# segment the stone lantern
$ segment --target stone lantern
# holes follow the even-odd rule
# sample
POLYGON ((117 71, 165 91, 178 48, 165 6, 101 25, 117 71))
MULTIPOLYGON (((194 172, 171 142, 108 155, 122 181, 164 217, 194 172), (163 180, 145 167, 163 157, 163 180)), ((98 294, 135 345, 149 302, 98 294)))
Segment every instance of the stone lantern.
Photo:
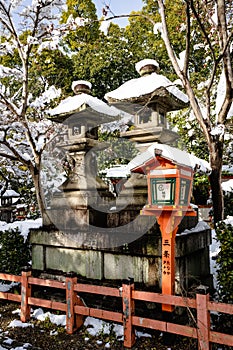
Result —
MULTIPOLYGON (((124 111, 134 115, 134 122, 127 131, 121 133, 121 137, 126 138, 135 143, 136 148, 142 153, 152 144, 156 142, 171 145, 175 145, 178 138, 178 134, 170 129, 166 119, 166 113, 178 110, 189 106, 188 97, 181 91, 167 78, 159 73, 159 65, 155 59, 144 59, 136 63, 135 67, 140 76, 139 78, 132 79, 126 82, 116 89, 106 94, 105 97, 109 103, 124 111)), ((133 192, 134 202, 144 206, 147 200, 147 182, 144 174, 132 174, 131 178, 125 183, 125 196, 133 192)))
POLYGON ((166 119, 166 114, 169 112, 182 109, 189 105, 187 96, 180 91, 169 79, 164 76, 159 74, 159 65, 154 59, 145 59, 136 63, 136 69, 140 76, 139 78, 129 80, 118 88, 106 94, 105 97, 109 103, 129 113, 134 115, 134 120, 133 127, 128 131, 121 133, 121 136, 136 142, 139 149, 141 151, 148 147, 148 143, 155 142, 174 145, 178 138, 177 133, 169 129, 166 119), (143 147, 142 143, 146 143, 146 147, 143 147))
POLYGON ((106 221, 106 211, 104 208, 113 196, 108 190, 108 186, 97 176, 96 153, 100 150, 106 148, 106 144, 98 141, 98 126, 103 123, 114 121, 120 117, 120 111, 114 107, 109 106, 98 98, 91 96, 91 84, 86 81, 73 81, 72 86, 75 95, 65 99, 55 108, 49 111, 50 119, 58 123, 62 123, 68 127, 68 132, 66 136, 57 146, 66 151, 67 155, 66 162, 66 166, 70 169, 69 174, 67 179, 60 187, 61 192, 55 193, 52 201, 50 213, 53 222, 62 228, 66 227, 69 230, 76 229, 90 224, 96 226, 100 225, 106 221))
POLYGON ((16 206, 19 201, 19 197, 20 197, 19 193, 18 193, 10 188, 9 187, 2 195, 0 191, 0 220, 3 221, 9 222, 13 222, 14 218, 14 212, 16 208, 16 206))

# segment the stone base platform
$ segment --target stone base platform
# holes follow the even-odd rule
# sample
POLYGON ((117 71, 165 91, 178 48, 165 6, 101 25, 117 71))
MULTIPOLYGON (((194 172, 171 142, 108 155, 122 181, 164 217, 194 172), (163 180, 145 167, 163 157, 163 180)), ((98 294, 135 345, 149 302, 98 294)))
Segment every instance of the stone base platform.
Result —
MULTIPOLYGON (((131 277, 137 282, 143 283, 147 286, 156 286, 161 289, 161 266, 162 262, 161 251, 161 238, 159 229, 155 224, 154 228, 135 240, 117 247, 109 247, 103 246, 103 242, 106 238, 103 233, 90 233, 85 232, 73 233, 65 233, 55 229, 48 230, 44 229, 31 230, 30 235, 30 241, 32 245, 32 268, 40 273, 47 272, 55 276, 67 272, 73 271, 83 277, 101 280, 105 279, 110 280, 119 280, 131 277)), ((201 222, 194 228, 190 230, 186 230, 176 236, 176 293, 180 294, 182 290, 186 290, 194 284, 198 286, 201 282, 212 287, 211 283, 209 261, 209 246, 211 243, 211 231, 206 223, 201 222)))

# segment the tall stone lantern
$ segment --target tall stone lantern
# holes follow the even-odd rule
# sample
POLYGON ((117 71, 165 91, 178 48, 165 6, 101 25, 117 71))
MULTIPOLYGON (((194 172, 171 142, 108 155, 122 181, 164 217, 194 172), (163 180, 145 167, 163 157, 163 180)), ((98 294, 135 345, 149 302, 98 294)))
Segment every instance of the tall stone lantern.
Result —
POLYGON ((112 195, 108 190, 108 186, 97 175, 96 156, 96 152, 105 148, 106 144, 98 141, 98 126, 103 123, 114 121, 120 117, 120 111, 114 107, 110 107, 104 102, 95 97, 91 96, 91 84, 86 81, 73 81, 72 86, 75 96, 69 97, 65 99, 55 108, 49 111, 50 119, 58 123, 62 123, 67 126, 68 130, 66 137, 57 146, 61 148, 67 152, 66 166, 70 169, 68 179, 59 187, 61 191, 55 194, 52 201, 50 212, 53 222, 61 228, 70 230, 82 227, 86 229, 88 225, 100 226, 104 225, 106 213, 105 207, 109 201, 113 199, 112 195))
MULTIPOLYGON (((120 109, 133 115, 134 119, 133 123, 127 131, 121 133, 121 137, 128 139, 134 143, 139 152, 144 152, 151 144, 156 143, 167 144, 172 146, 176 145, 178 138, 178 134, 170 129, 166 119, 167 113, 185 108, 189 105, 188 98, 183 92, 176 87, 176 85, 167 78, 159 73, 159 65, 156 60, 150 59, 144 59, 135 64, 135 68, 141 77, 129 80, 116 89, 106 94, 105 97, 110 104, 120 109)), ((140 205, 145 205, 148 196, 146 176, 143 174, 132 174, 130 179, 125 184, 125 195, 133 193, 134 202, 140 205)), ((122 193, 122 201, 124 200, 122 193)))
POLYGON ((140 75, 140 77, 128 81, 116 89, 106 94, 105 97, 109 103, 129 113, 134 115, 134 120, 133 125, 130 130, 120 133, 122 137, 127 138, 137 143, 139 150, 143 151, 148 147, 148 143, 157 142, 165 144, 174 145, 178 138, 178 134, 170 129, 166 120, 166 116, 168 112, 179 110, 189 106, 188 98, 183 92, 176 87, 176 85, 167 78, 159 73, 159 64, 154 59, 145 59, 138 62, 135 66, 137 71, 140 75))

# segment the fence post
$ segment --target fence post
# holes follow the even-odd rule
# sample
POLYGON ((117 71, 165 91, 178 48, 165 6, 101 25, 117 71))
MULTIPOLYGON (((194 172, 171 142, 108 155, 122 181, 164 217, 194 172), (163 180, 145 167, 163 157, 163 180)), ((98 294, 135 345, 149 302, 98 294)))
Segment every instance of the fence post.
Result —
POLYGON ((133 299, 132 298, 132 292, 134 289, 134 279, 132 278, 127 279, 129 280, 124 280, 122 284, 122 290, 123 312, 123 317, 124 339, 124 347, 128 348, 132 348, 136 341, 135 332, 132 322, 132 316, 134 315, 135 309, 135 304, 133 299))
POLYGON ((77 278, 75 273, 73 272, 69 272, 71 273, 67 273, 66 278, 66 330, 68 334, 72 334, 74 333, 76 324, 75 323, 75 316, 74 307, 76 299, 76 296, 74 290, 74 286, 77 282, 77 278))
POLYGON ((209 288, 205 286, 201 285, 196 289, 197 293, 196 297, 197 311, 197 321, 198 343, 198 349, 201 350, 209 350, 211 349, 210 338, 210 314, 208 309, 209 293, 209 288))
POLYGON ((28 279, 31 275, 32 274, 31 267, 24 267, 21 274, 21 311, 20 318, 22 322, 27 322, 30 318, 30 307, 28 304, 28 299, 31 295, 31 287, 28 282, 28 279))

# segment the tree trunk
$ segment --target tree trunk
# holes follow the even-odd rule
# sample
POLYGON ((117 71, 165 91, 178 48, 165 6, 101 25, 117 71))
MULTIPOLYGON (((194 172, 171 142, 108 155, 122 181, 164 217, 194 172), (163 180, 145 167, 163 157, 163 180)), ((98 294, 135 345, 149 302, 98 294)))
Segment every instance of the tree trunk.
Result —
POLYGON ((213 208, 214 218, 214 222, 215 224, 223 219, 224 208, 223 199, 223 194, 221 186, 221 171, 214 169, 210 175, 210 182, 212 193, 213 208))
POLYGON ((223 150, 223 142, 218 141, 220 142, 213 142, 210 148, 211 149, 210 158, 210 163, 212 170, 212 171, 209 177, 212 193, 213 208, 214 218, 214 222, 215 224, 219 221, 223 220, 224 212, 224 202, 223 193, 221 185, 222 162, 223 150))
POLYGON ((41 214, 42 220, 43 227, 44 226, 48 226, 52 225, 52 223, 47 211, 44 198, 43 191, 41 185, 40 176, 40 172, 35 166, 32 171, 32 169, 31 168, 31 172, 36 194, 37 202, 41 214))

